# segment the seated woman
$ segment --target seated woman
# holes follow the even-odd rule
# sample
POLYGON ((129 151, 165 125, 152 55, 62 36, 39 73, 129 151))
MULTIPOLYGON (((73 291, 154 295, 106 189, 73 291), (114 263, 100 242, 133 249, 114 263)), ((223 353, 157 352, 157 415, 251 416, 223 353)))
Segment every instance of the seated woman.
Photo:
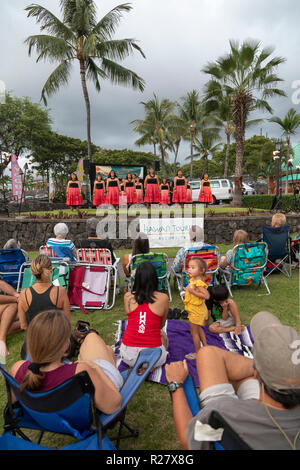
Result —
MULTIPOLYGON (((44 310, 53 309, 62 309, 71 320, 70 306, 68 296, 66 290, 63 286, 55 286, 51 284, 52 265, 51 261, 46 255, 39 255, 31 262, 31 273, 36 277, 36 281, 32 287, 24 289, 20 294, 18 305, 18 315, 21 329, 26 330, 34 317, 44 310)), ((26 357, 26 346, 24 342, 21 354, 22 359, 26 357)))
POLYGON ((30 324, 27 331, 27 340, 28 350, 32 361, 18 361, 12 366, 10 373, 21 386, 21 389, 25 389, 31 392, 38 391, 47 391, 57 386, 76 374, 86 371, 89 375, 95 389, 94 395, 96 407, 103 412, 109 414, 116 412, 121 407, 121 397, 119 390, 123 383, 122 377, 115 366, 114 354, 113 349, 106 345, 99 335, 94 332, 89 333, 83 340, 80 350, 80 362, 64 363, 63 359, 69 350, 71 333, 71 323, 68 315, 60 310, 48 310, 37 315, 30 324))
POLYGON ((145 254, 149 253, 150 249, 149 241, 148 237, 144 234, 140 233, 138 237, 134 240, 132 252, 131 254, 127 254, 123 255, 122 260, 123 271, 124 271, 126 278, 124 284, 124 290, 128 291, 127 290, 128 284, 130 280, 130 264, 133 257, 134 256, 138 254, 145 254))
MULTIPOLYGON (((247 243, 249 242, 249 238, 248 233, 243 230, 237 230, 234 232, 233 239, 233 247, 240 244, 247 243)), ((228 250, 226 254, 226 255, 221 256, 220 261, 220 268, 225 269, 230 266, 230 265, 232 258, 233 252, 233 248, 229 250, 228 250)))
POLYGON ((47 247, 49 245, 58 257, 69 257, 71 261, 77 261, 77 251, 74 244, 71 240, 65 238, 69 231, 68 226, 64 223, 59 223, 54 226, 54 230, 55 238, 49 238, 46 243, 47 247))
POLYGON ((154 367, 162 366, 166 361, 168 353, 168 338, 162 330, 165 324, 167 318, 169 307, 169 300, 167 295, 158 291, 158 279, 155 268, 150 262, 144 262, 137 267, 133 289, 132 293, 129 292, 124 295, 124 302, 125 310, 128 317, 128 321, 120 349, 120 355, 122 360, 131 367, 134 365, 141 349, 160 347, 162 351, 162 355, 154 367))

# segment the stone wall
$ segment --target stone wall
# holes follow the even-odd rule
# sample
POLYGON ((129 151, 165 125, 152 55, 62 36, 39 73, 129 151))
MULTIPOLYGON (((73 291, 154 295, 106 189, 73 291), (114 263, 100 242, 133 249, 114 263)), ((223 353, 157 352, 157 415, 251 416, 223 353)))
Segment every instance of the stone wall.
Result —
MULTIPOLYGON (((58 220, 43 220, 15 218, 0 218, 0 248, 4 245, 8 239, 13 238, 18 239, 21 243, 23 248, 28 251, 37 250, 49 237, 53 236, 53 229, 58 220)), ((205 218, 204 225, 205 241, 209 243, 222 244, 231 243, 234 231, 238 229, 242 229, 248 232, 251 240, 255 240, 260 237, 262 225, 270 224, 271 220, 271 215, 264 216, 240 217, 220 217, 215 216, 205 218)), ((86 221, 81 219, 65 220, 69 228, 69 238, 73 240, 76 246, 77 241, 82 238, 86 238, 86 221)), ((121 239, 119 235, 119 228, 117 223, 116 232, 116 237, 112 242, 114 249, 131 248, 132 244, 132 240, 128 239, 121 239)), ((291 233, 300 233, 300 214, 295 215, 287 215, 287 220, 291 228, 291 233)), ((122 237, 126 236, 123 228, 121 228, 122 237)), ((134 219, 128 219, 128 224, 134 219)))

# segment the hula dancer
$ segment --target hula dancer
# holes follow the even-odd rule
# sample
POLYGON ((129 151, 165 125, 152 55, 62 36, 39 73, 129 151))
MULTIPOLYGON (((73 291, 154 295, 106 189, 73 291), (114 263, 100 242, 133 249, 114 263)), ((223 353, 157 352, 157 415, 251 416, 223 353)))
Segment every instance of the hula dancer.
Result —
POLYGON ((183 204, 187 202, 187 181, 185 177, 183 175, 181 170, 177 171, 177 175, 174 179, 174 184, 173 201, 174 203, 178 203, 183 204))
POLYGON ((144 201, 149 207, 149 204, 153 203, 157 203, 157 205, 160 201, 159 182, 159 180, 157 176, 156 176, 154 168, 150 168, 149 172, 150 173, 146 176, 144 186, 145 184, 145 194, 144 201))
POLYGON ((119 205, 120 199, 120 186, 118 178, 117 178, 114 170, 111 170, 111 171, 108 176, 107 181, 107 187, 106 185, 107 194, 106 203, 112 205, 116 206, 119 205))
POLYGON ((131 173, 129 173, 127 174, 127 178, 125 181, 125 192, 127 199, 127 204, 133 204, 135 201, 135 182, 133 178, 131 173))
POLYGON ((160 204, 165 204, 169 205, 170 203, 170 187, 166 178, 163 178, 162 183, 160 186, 160 204))
POLYGON ((143 186, 141 181, 140 183, 139 177, 136 177, 135 180, 135 191, 136 189, 135 196, 135 203, 139 204, 143 204, 144 201, 143 196, 143 186))
POLYGON ((94 183, 93 200, 93 205, 97 207, 106 203, 105 190, 105 184, 100 173, 98 173, 96 179, 94 183))
POLYGON ((73 210, 74 205, 75 206, 80 206, 84 204, 84 203, 81 192, 81 184, 78 180, 76 173, 72 173, 67 185, 67 191, 66 193, 67 197, 66 204, 73 210))
POLYGON ((211 190, 210 181, 208 178, 208 173, 204 173, 203 177, 201 181, 201 187, 199 196, 198 201, 204 203, 206 208, 207 206, 208 208, 208 204, 213 202, 213 199, 211 190))

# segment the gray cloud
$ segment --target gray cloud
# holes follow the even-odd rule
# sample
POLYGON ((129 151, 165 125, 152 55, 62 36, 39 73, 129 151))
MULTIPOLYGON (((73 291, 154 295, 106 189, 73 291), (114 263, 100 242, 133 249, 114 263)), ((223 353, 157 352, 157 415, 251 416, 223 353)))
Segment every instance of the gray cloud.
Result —
MULTIPOLYGON (((263 46, 274 45, 276 54, 287 58, 287 63, 281 66, 277 73, 285 80, 283 87, 288 95, 288 99, 278 99, 270 101, 275 114, 283 116, 292 105, 300 112, 300 106, 292 103, 292 83, 300 78, 298 59, 300 44, 299 30, 300 1, 292 0, 189 0, 132 0, 133 11, 125 15, 115 37, 133 37, 138 40, 146 56, 146 61, 138 54, 124 62, 146 80, 146 88, 143 94, 126 88, 113 86, 103 82, 101 94, 96 93, 91 82, 89 88, 92 105, 92 137, 95 144, 108 148, 138 148, 133 144, 137 137, 132 130, 131 121, 143 117, 143 108, 140 102, 149 99, 155 93, 161 98, 176 100, 195 88, 201 93, 207 78, 200 70, 209 61, 215 60, 229 50, 229 39, 242 40, 249 37, 261 40, 263 46)), ((6 84, 7 89, 17 96, 28 96, 35 102, 39 101, 42 87, 55 65, 46 63, 35 64, 34 56, 29 59, 24 41, 26 37, 39 32, 39 28, 34 19, 27 19, 24 9, 30 2, 23 0, 12 0, 1 3, 0 31, 1 45, 1 62, 5 66, 1 68, 0 77, 6 84)), ((80 83, 78 66, 74 63, 74 70, 70 84, 49 100, 54 129, 58 132, 75 137, 86 138, 85 109, 80 83)), ((260 133, 260 127, 270 136, 279 136, 280 132, 276 125, 265 122, 256 129, 252 129, 251 133, 260 133)), ((118 4, 115 0, 97 0, 99 17, 118 4)), ((41 4, 59 15, 59 0, 51 1, 40 0, 41 4)), ((182 145, 180 156, 181 162, 189 152, 188 145, 182 145)), ((293 139, 294 144, 299 143, 300 131, 293 139)), ((144 151, 151 151, 152 147, 144 147, 144 151)))

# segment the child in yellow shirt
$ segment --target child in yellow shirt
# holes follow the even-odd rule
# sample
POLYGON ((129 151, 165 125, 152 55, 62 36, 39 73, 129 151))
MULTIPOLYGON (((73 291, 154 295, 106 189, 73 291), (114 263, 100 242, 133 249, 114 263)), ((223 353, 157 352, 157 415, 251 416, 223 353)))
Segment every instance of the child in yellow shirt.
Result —
POLYGON ((188 313, 188 317, 191 334, 192 335, 195 348, 195 354, 190 354, 186 357, 193 360, 201 346, 201 341, 203 346, 207 345, 206 337, 202 327, 204 325, 208 323, 208 312, 205 301, 209 299, 210 296, 207 290, 208 286, 205 282, 207 267, 206 263, 203 259, 194 257, 189 262, 188 273, 190 278, 189 283, 185 291, 185 297, 184 299, 185 309, 188 313))

